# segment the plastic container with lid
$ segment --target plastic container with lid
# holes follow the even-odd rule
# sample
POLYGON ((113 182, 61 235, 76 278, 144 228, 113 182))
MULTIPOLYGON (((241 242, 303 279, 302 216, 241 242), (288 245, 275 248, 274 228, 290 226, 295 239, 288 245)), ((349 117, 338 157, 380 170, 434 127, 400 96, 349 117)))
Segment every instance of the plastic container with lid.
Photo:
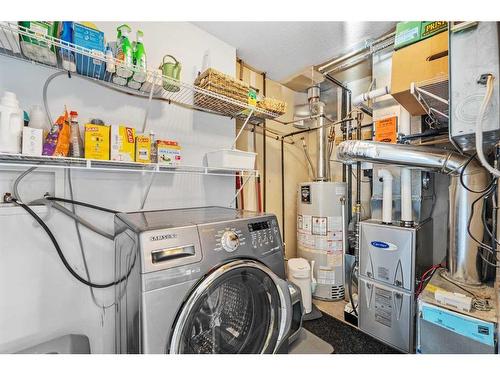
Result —
POLYGON ((293 258, 288 260, 287 264, 288 270, 288 280, 292 282, 297 285, 300 289, 304 308, 306 315, 312 311, 312 270, 311 266, 307 260, 303 258, 293 258))
POLYGON ((14 93, 6 91, 0 101, 0 152, 21 154, 21 141, 24 123, 24 119, 23 112, 19 105, 19 101, 14 93))

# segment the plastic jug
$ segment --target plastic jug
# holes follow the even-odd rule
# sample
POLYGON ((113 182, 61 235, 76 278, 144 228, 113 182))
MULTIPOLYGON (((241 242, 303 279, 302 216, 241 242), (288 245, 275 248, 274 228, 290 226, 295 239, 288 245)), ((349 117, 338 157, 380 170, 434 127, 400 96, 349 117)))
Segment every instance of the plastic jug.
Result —
POLYGON ((312 272, 312 268, 307 260, 302 258, 293 258, 288 260, 287 264, 288 268, 288 280, 292 282, 297 285, 300 289, 304 308, 306 315, 312 311, 312 277, 311 279, 312 272))
POLYGON ((11 92, 6 91, 0 101, 0 152, 21 154, 21 140, 24 123, 23 116, 23 112, 19 106, 19 103, 15 94, 11 92))
POLYGON ((165 55, 163 58, 162 64, 160 68, 162 71, 163 76, 171 79, 164 79, 163 84, 164 89, 168 91, 174 92, 178 92, 180 89, 179 85, 176 81, 180 81, 181 66, 180 62, 176 58, 171 55, 165 55), (165 62, 166 57, 174 61, 165 62))

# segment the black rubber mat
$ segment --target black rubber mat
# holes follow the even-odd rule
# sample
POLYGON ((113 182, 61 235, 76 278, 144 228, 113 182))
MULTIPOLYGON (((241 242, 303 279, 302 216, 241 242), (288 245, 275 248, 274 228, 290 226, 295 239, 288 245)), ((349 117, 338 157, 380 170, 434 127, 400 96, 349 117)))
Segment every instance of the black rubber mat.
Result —
POLYGON ((327 342, 333 346, 335 354, 398 354, 399 352, 345 323, 328 315, 323 312, 322 318, 315 320, 303 322, 303 326, 308 330, 327 342))

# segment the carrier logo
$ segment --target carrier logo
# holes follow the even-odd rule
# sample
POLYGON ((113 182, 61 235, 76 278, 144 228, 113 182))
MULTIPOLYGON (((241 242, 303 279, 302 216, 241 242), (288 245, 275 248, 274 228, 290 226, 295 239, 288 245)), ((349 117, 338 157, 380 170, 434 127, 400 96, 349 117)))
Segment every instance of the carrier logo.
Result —
POLYGON ((154 235, 150 237, 150 240, 153 241, 159 241, 164 240, 173 239, 177 238, 177 234, 171 233, 173 234, 164 234, 154 235))
POLYGON ((372 245, 370 246, 376 247, 374 248, 382 249, 385 251, 397 251, 398 249, 398 248, 395 244, 383 242, 381 241, 373 241, 369 243, 372 245))
POLYGON ((384 242, 378 241, 372 241, 371 244, 372 246, 383 249, 387 249, 391 246, 390 245, 384 242))

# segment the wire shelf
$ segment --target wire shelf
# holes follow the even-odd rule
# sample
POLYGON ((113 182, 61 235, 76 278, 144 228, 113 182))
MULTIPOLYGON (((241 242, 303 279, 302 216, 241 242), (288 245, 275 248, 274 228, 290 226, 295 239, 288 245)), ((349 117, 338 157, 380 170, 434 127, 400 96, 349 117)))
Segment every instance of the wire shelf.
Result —
POLYGON ((258 177, 258 171, 249 169, 234 169, 199 166, 182 165, 176 167, 163 165, 155 163, 145 163, 118 161, 100 160, 65 157, 37 156, 30 156, 19 154, 14 154, 0 153, 0 166, 17 167, 23 167, 28 168, 33 167, 54 169, 55 168, 106 171, 152 173, 177 174, 192 174, 222 176, 234 176, 239 175, 245 177, 258 177))
POLYGON ((146 80, 137 88, 127 86, 127 79, 121 79, 114 73, 108 71, 107 67, 124 68, 122 62, 112 57, 106 57, 104 53, 82 47, 47 35, 36 33, 18 24, 1 21, 0 26, 0 55, 2 55, 68 72, 75 74, 124 93, 161 100, 187 108, 215 114, 232 118, 246 119, 251 112, 250 123, 259 124, 267 119, 271 120, 277 118, 283 114, 248 105, 248 104, 223 95, 163 75, 157 70, 142 70, 134 65, 125 67, 133 74, 142 73, 146 80), (39 52, 36 59, 29 57, 28 48, 35 45, 39 52), (118 84, 119 80, 126 85, 118 84), (68 64, 69 60, 74 64, 68 64))
POLYGON ((449 121, 449 86, 448 75, 444 76, 440 76, 433 79, 411 84, 411 92, 420 103, 430 118, 433 126, 436 127, 442 125, 447 126, 449 121))

